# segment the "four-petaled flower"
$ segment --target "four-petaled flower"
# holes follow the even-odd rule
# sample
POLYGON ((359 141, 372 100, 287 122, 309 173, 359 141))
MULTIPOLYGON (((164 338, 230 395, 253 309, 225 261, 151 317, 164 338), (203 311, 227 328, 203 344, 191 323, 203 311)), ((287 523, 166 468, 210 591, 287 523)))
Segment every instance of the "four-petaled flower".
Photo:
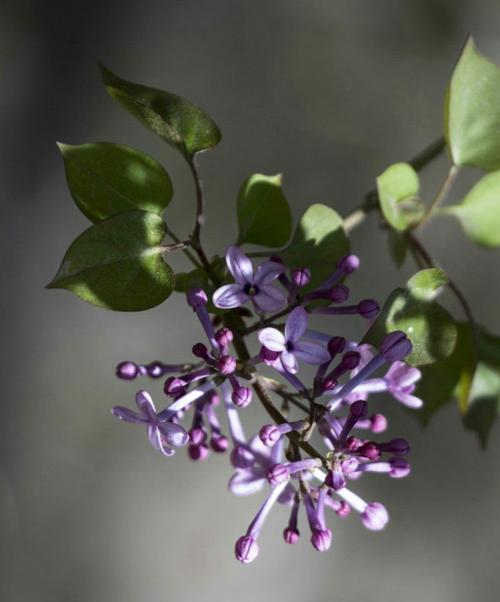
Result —
POLYGON ((284 293, 270 283, 285 271, 285 267, 278 262, 266 261, 257 267, 255 274, 250 259, 235 246, 230 246, 226 253, 226 261, 228 269, 236 283, 222 286, 213 293, 213 302, 216 307, 227 309, 239 307, 251 300, 257 310, 265 312, 277 311, 285 305, 287 299, 284 293))
POLYGON ((285 370, 293 374, 298 371, 298 360, 302 360, 308 364, 319 365, 329 361, 330 359, 330 354, 322 345, 312 342, 300 341, 307 328, 307 313, 303 308, 299 306, 290 313, 285 326, 285 330, 284 334, 280 331, 274 328, 266 328, 260 331, 258 337, 261 344, 266 348, 272 351, 279 353, 281 362, 285 370))
POLYGON ((149 440, 152 446, 166 456, 170 456, 175 453, 172 447, 182 447, 188 442, 189 436, 183 427, 168 420, 161 420, 157 414, 155 406, 151 397, 146 391, 139 391, 136 395, 136 403, 141 413, 138 413, 122 406, 114 406, 111 413, 123 421, 136 424, 142 424, 147 427, 149 440))

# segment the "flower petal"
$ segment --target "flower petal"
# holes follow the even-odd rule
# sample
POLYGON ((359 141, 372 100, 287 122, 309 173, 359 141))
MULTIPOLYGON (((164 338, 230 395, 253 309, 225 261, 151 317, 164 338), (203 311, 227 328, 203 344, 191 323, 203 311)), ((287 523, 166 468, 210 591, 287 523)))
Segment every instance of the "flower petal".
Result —
POLYGON ((284 293, 272 285, 267 284, 260 286, 259 292, 251 298, 252 300, 259 310, 269 312, 277 311, 286 305, 287 299, 284 293))
POLYGON ((330 355, 326 348, 317 343, 304 341, 295 344, 294 349, 294 353, 297 358, 298 359, 312 365, 318 365, 330 361, 330 355))
POLYGON ((255 285, 259 286, 270 283, 280 275, 286 271, 285 265, 272 261, 266 261, 258 266, 255 274, 254 283, 255 285))
POLYGON ((286 349, 285 342, 285 338, 283 334, 278 330, 274 328, 265 328, 259 332, 258 337, 259 342, 267 348, 272 351, 281 352, 286 349))
POLYGON ((125 407, 121 406, 116 406, 112 408, 111 413, 119 419, 125 422, 139 424, 137 423, 143 424, 148 422, 148 419, 141 415, 125 407))
POLYGON ((228 483, 228 489, 234 494, 240 496, 245 496, 253 494, 262 489, 267 481, 265 477, 264 469, 260 468, 255 468, 237 470, 228 483))
POLYGON ((281 353, 280 358, 284 369, 288 372, 295 374, 298 370, 298 365, 297 360, 294 353, 285 350, 281 353))
POLYGON ((136 403, 140 411, 151 421, 156 421, 156 409, 153 401, 151 397, 148 392, 144 390, 140 390, 136 395, 136 403))
POLYGON ((237 283, 242 285, 253 282, 253 269, 251 261, 246 255, 241 252, 239 248, 233 245, 234 246, 229 246, 226 252, 226 262, 229 270, 237 283))
POLYGON ((410 366, 404 362, 400 361, 394 361, 391 365, 385 376, 385 378, 400 387, 406 387, 413 384, 419 380, 421 376, 421 372, 416 368, 410 366))
POLYGON ((223 308, 233 308, 241 306, 247 302, 249 297, 243 291, 241 285, 237 284, 229 284, 221 287, 216 290, 213 295, 213 302, 216 307, 223 308))
POLYGON ((162 434, 156 426, 152 425, 148 427, 148 437, 151 444, 156 450, 162 452, 166 457, 174 455, 174 450, 168 447, 163 440, 162 434))
POLYGON ((167 421, 168 422, 159 423, 158 428, 163 436, 164 440, 170 445, 174 447, 180 447, 184 446, 188 442, 189 438, 188 434, 183 427, 177 424, 167 421))
POLYGON ((413 395, 399 391, 398 393, 393 393, 394 397, 404 405, 409 408, 413 409, 417 409, 423 407, 423 401, 419 398, 413 395))
POLYGON ((301 307, 297 307, 289 314, 285 328, 285 338, 287 342, 297 342, 304 334, 307 328, 307 313, 305 309, 301 307))

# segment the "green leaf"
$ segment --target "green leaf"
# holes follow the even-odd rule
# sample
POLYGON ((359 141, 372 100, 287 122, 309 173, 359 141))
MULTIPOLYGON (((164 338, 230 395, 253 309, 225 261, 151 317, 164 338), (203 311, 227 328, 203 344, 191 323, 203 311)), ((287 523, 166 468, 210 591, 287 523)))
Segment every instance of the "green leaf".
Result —
POLYGON ((444 208, 439 211, 440 214, 450 214, 459 220, 467 236, 475 243, 487 247, 500 247, 500 171, 496 171, 482 177, 473 187, 465 197, 461 204, 444 208))
POLYGON ((341 217, 331 208, 321 204, 313 204, 306 210, 297 226, 290 244, 280 255, 291 268, 300 267, 308 267, 312 273, 310 287, 319 284, 334 271, 338 259, 349 252, 349 242, 344 230, 341 217))
POLYGON ((130 82, 119 77, 101 64, 100 65, 103 82, 109 95, 120 103, 144 125, 177 149, 189 159, 196 153, 211 148, 220 142, 221 135, 217 126, 211 118, 202 110, 188 101, 172 93, 130 82))
POLYGON ((424 209, 422 202, 417 197, 419 190, 419 179, 417 174, 413 167, 407 163, 399 163, 392 165, 381 174, 377 179, 377 188, 382 212, 387 222, 395 229, 399 231, 404 231, 410 226, 418 222, 423 215, 424 209))
POLYGON ((387 333, 396 330, 400 330, 405 332, 413 344, 413 350, 406 361, 415 366, 431 364, 447 357, 451 354, 455 346, 457 337, 457 330, 454 320, 444 308, 434 301, 423 300, 432 296, 431 290, 435 292, 434 282, 426 289, 423 283, 428 277, 417 275, 411 279, 406 288, 397 289, 390 295, 377 318, 363 340, 378 347, 387 333), (416 289, 417 296, 413 295, 416 289))
POLYGON ((448 282, 448 276, 442 269, 436 268, 428 268, 420 271, 413 275, 408 281, 406 286, 413 298, 422 301, 432 301, 442 292, 443 288, 448 282))
POLYGON ((177 273, 175 276, 175 291, 178 292, 185 293, 193 288, 203 288, 206 292, 211 288, 207 273, 204 269, 197 268, 189 272, 177 273))
POLYGON ((160 214, 170 202, 173 193, 170 178, 162 166, 150 156, 127 146, 105 142, 75 146, 64 144, 58 144, 64 160, 68 185, 73 198, 80 209, 91 221, 98 222, 123 211, 140 210, 160 214))
POLYGON ((445 101, 445 133, 451 156, 455 166, 470 165, 489 171, 500 169, 500 69, 477 51, 471 36, 467 41, 452 75, 445 101))
POLYGON ((400 268, 403 264, 406 258, 408 250, 408 243, 405 237, 395 230, 393 229, 388 229, 387 233, 388 237, 387 240, 389 253, 396 267, 400 268))
POLYGON ((237 201, 237 209, 239 232, 238 244, 247 243, 252 243, 274 248, 281 247, 287 243, 292 231, 292 218, 288 202, 282 191, 282 175, 269 176, 258 174, 254 174, 247 179, 240 188, 237 201))
POLYGON ((139 211, 132 211, 118 214, 94 225, 81 234, 70 246, 55 277, 46 288, 63 288, 71 291, 84 300, 100 307, 122 311, 138 311, 154 307, 166 299, 173 290, 174 280, 172 271, 163 259, 163 249, 159 246, 165 236, 166 224, 158 215, 139 211))

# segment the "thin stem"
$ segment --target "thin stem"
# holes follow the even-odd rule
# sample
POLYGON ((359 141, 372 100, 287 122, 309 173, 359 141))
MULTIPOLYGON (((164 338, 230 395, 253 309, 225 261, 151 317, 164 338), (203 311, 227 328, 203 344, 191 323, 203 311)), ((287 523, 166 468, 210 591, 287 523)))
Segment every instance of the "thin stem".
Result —
POLYGON ((272 324, 276 320, 286 315, 296 307, 299 305, 299 301, 295 301, 282 310, 268 317, 269 318, 259 320, 247 327, 240 331, 241 335, 245 336, 254 332, 265 326, 272 324))
POLYGON ((421 226, 427 222, 430 218, 434 210, 442 204, 450 191, 453 184, 459 172, 459 166, 452 165, 445 180, 444 181, 435 198, 429 206, 420 221, 416 226, 417 228, 421 226))
MULTIPOLYGON (((199 268, 203 267, 201 265, 187 248, 183 248, 182 250, 187 257, 195 266, 195 267, 199 268)), ((166 225, 165 224, 166 230, 166 235, 170 237, 175 243, 180 243, 182 242, 180 238, 166 225)))
POLYGON ((164 245, 157 248, 161 249, 161 250, 166 253, 171 252, 178 250, 182 250, 186 248, 191 245, 190 241, 182 241, 168 245, 164 245))

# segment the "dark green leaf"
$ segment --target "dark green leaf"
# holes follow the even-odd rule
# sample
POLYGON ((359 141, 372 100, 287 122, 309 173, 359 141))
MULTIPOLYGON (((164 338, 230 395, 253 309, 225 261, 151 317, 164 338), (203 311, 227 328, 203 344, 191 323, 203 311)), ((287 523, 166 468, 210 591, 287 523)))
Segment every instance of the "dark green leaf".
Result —
POLYGON ((68 185, 73 198, 80 209, 91 221, 98 222, 118 213, 133 210, 141 210, 160 214, 169 203, 172 197, 172 186, 169 176, 161 165, 148 155, 127 146, 103 142, 75 146, 64 144, 58 144, 64 160, 68 185))
POLYGON ((399 231, 404 231, 410 226, 418 222, 423 215, 424 209, 422 202, 417 197, 419 190, 419 179, 417 174, 413 167, 405 162, 392 165, 381 174, 377 179, 377 188, 382 212, 387 222, 395 229, 399 231))
POLYGON ((163 249, 159 246, 164 238, 166 226, 163 220, 156 214, 139 211, 131 211, 118 214, 89 228, 78 237, 69 248, 55 277, 47 288, 64 288, 70 290, 82 299, 97 306, 122 311, 140 311, 157 305, 166 299, 173 290, 174 280, 172 271, 163 259, 163 249))
POLYGON ((476 50, 473 40, 469 37, 455 68, 450 82, 445 104, 445 132, 452 159, 456 166, 471 165, 488 171, 500 168, 500 69, 476 50))
POLYGON ((237 201, 237 208, 239 232, 238 244, 247 243, 252 243, 275 248, 285 245, 289 240, 292 229, 292 219, 290 209, 282 190, 282 175, 270 176, 259 174, 254 174, 245 181, 240 189, 237 201))
POLYGON ((208 292, 210 285, 209 280, 205 270, 198 268, 188 272, 175 274, 175 291, 178 292, 185 293, 194 288, 201 288, 208 292))
POLYGON ((388 235, 387 241, 388 245, 389 253, 395 264, 398 268, 402 266, 406 258, 408 250, 408 243, 405 237, 396 231, 392 229, 388 229, 387 235, 388 235))
POLYGON ((103 81, 109 94, 129 111, 144 125, 180 151, 189 159, 196 153, 213 147, 220 141, 221 135, 217 126, 211 118, 202 110, 188 101, 172 93, 130 82, 120 78, 104 66, 100 65, 103 81))
POLYGON ((338 259, 349 252, 349 242, 344 230, 341 217, 331 208, 321 204, 313 204, 304 213, 295 231, 290 245, 280 254, 284 260, 291 268, 300 267, 308 267, 312 273, 311 286, 317 285, 334 271, 338 259))
POLYGON ((500 171, 496 171, 481 178, 464 198, 461 204, 444 208, 439 211, 440 214, 451 214, 459 220, 467 236, 478 245, 489 247, 500 247, 500 171))

